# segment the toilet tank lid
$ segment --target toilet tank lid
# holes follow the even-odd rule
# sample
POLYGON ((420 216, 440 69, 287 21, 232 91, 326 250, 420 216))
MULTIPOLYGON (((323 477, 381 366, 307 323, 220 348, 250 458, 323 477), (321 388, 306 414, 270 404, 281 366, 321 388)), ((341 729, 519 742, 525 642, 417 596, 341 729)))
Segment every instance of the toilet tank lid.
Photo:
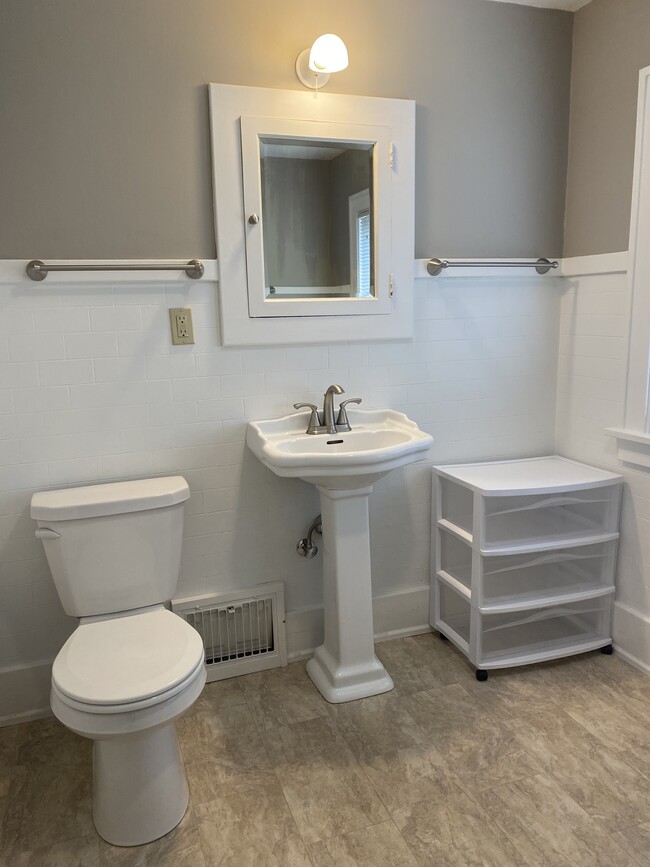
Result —
POLYGON ((31 517, 38 520, 60 521, 120 514, 172 506, 188 499, 190 495, 189 487, 183 476, 173 476, 95 485, 39 492, 34 494, 31 501, 31 517))

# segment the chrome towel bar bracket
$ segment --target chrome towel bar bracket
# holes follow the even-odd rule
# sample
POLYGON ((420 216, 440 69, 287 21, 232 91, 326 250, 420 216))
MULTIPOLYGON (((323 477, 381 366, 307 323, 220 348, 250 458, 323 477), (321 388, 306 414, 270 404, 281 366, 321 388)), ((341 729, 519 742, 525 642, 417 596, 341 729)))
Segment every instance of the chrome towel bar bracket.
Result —
POLYGON ((83 264, 68 263, 64 264, 48 264, 38 260, 31 260, 26 267, 26 272, 29 278, 34 281, 41 281, 45 279, 50 271, 69 271, 73 272, 84 271, 94 272, 99 271, 167 271, 184 270, 188 277, 192 279, 200 279, 204 273, 204 265, 199 259, 194 259, 183 263, 105 263, 83 264))
POLYGON ((427 270, 430 276, 438 276, 444 269, 452 267, 475 268, 488 268, 492 267, 507 268, 535 268, 538 274, 543 275, 547 273, 551 270, 559 267, 558 261, 545 258, 540 258, 535 261, 526 262, 504 261, 455 261, 451 262, 445 259, 435 258, 430 258, 427 263, 427 270))

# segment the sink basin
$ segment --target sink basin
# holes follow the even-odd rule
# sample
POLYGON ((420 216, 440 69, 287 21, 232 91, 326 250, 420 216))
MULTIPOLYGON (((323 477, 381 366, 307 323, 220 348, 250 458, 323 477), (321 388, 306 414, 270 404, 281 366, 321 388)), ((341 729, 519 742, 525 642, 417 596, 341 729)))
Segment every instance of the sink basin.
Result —
POLYGON ((370 485, 393 469, 421 459, 432 443, 432 437, 422 431, 405 414, 392 410, 349 410, 348 415, 352 430, 345 433, 309 435, 305 433, 310 412, 296 413, 272 420, 249 422, 247 432, 247 443, 258 459, 279 476, 300 478, 319 487, 342 489, 370 485))

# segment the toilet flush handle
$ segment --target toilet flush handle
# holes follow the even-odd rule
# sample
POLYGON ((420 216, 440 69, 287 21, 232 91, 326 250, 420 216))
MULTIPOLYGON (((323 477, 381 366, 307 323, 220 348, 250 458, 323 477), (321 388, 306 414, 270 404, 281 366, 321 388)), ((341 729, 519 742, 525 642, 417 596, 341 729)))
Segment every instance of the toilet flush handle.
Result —
POLYGON ((44 540, 45 539, 53 540, 61 537, 59 533, 49 528, 42 528, 40 527, 36 529, 35 534, 36 538, 44 540))

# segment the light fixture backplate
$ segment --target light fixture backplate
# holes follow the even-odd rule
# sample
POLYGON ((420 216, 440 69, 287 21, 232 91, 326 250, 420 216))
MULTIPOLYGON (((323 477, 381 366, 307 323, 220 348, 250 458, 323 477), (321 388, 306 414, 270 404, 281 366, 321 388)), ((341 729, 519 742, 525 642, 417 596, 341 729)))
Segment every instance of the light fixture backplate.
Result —
POLYGON ((297 76, 301 83, 306 87, 313 90, 320 89, 328 83, 330 77, 329 73, 316 74, 309 66, 310 49, 307 48, 300 53, 297 58, 295 67, 297 76))

